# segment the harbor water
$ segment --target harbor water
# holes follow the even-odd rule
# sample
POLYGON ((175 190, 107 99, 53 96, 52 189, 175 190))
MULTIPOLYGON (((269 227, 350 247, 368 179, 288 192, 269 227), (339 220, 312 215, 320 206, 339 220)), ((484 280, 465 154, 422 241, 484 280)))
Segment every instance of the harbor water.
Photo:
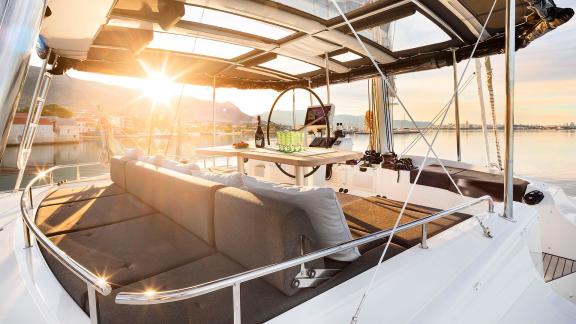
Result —
MULTIPOLYGON (((576 161, 576 131, 565 130, 549 131, 516 131, 515 136, 515 174, 532 179, 543 181, 560 186, 571 196, 576 196, 576 173, 573 167, 573 161, 576 161)), ((87 141, 73 144, 45 145, 34 146, 23 185, 38 171, 56 165, 95 162, 99 161, 103 151, 100 141, 87 141)), ((185 136, 182 147, 183 155, 193 157, 195 148, 216 145, 227 145, 242 140, 253 143, 253 136, 219 134, 214 140, 210 135, 185 136)), ((486 165, 487 161, 483 134, 479 131, 463 131, 462 136, 462 161, 478 165, 486 165)), ((13 189, 16 176, 16 163, 17 147, 8 147, 5 156, 0 174, 0 189, 4 190, 13 189)), ((454 131, 444 131, 439 133, 434 148, 440 158, 456 160, 456 149, 454 131)), ((153 153, 165 153, 167 143, 169 154, 174 154, 175 139, 159 138, 153 141, 153 153)), ((397 134, 394 138, 395 152, 400 153, 408 146, 418 134, 397 134)), ((354 150, 363 151, 368 147, 368 135, 354 135, 354 150)), ((427 150, 426 144, 421 139, 406 155, 425 155, 427 150)), ((137 146, 143 147, 145 140, 125 140, 119 140, 116 151, 122 146, 130 147, 137 146)), ((494 137, 490 133, 489 140, 491 163, 497 162, 494 137)), ((105 171, 103 167, 83 170, 83 176, 105 171)), ((500 133, 501 142, 504 137, 500 133)), ((502 141, 502 151, 505 145, 502 141)))

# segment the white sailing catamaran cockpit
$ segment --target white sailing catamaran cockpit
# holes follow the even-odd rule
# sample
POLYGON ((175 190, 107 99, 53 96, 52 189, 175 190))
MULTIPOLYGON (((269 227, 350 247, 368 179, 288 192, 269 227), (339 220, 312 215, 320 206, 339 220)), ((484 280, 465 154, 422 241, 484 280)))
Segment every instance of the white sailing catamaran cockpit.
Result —
MULTIPOLYGON (((58 0, 0 1, 0 53, 4 78, 0 82, 2 150, 5 146, 33 45, 43 61, 19 149, 16 189, 0 196, 0 283, 7 300, 0 308, 0 320, 7 323, 324 323, 439 322, 570 323, 576 321, 576 200, 554 186, 516 176, 513 171, 514 53, 571 19, 574 10, 557 7, 552 0, 463 0, 443 1, 393 0, 106 0, 94 1, 58 0), (255 143, 196 148, 194 156, 183 156, 179 137, 175 156, 154 155, 150 147, 153 130, 150 126, 146 151, 127 147, 121 156, 112 156, 109 132, 103 130, 104 162, 57 166, 41 171, 20 190, 52 78, 70 70, 145 78, 153 71, 162 71, 173 82, 213 87, 212 108, 219 88, 279 90, 255 143), (473 67, 482 84, 480 58, 484 58, 492 111, 494 104, 489 55, 506 55, 506 112, 503 160, 496 165, 475 166, 461 161, 459 94, 472 80, 465 77, 473 67), (455 91, 426 128, 420 127, 395 89, 394 75, 453 66, 455 91), (331 85, 369 79, 369 149, 365 152, 352 151, 351 138, 333 120, 339 102, 331 102, 331 85), (428 151, 423 157, 394 153, 392 105, 403 109, 428 151), (273 122, 278 101, 298 91, 310 96, 305 118, 288 126, 273 122), (440 159, 433 147, 449 113, 455 113, 457 162, 440 159), (236 160, 233 168, 208 167, 200 161, 223 157, 236 160), (410 24, 423 24, 431 37, 410 37, 410 24), (110 171, 100 176, 84 176, 96 164, 106 166, 110 171), (456 69, 459 61, 466 62, 463 72, 456 69), (326 96, 319 95, 319 87, 326 87, 326 96)), ((482 99, 483 129, 488 153, 488 128, 482 99)))

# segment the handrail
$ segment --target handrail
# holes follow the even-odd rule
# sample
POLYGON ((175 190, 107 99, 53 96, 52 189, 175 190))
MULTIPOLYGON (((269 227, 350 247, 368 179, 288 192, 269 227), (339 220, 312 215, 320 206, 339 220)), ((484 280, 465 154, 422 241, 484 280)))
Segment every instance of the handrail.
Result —
POLYGON ((30 233, 32 233, 38 242, 61 263, 87 284, 89 288, 93 288, 101 294, 106 295, 110 294, 111 290, 111 286, 107 283, 105 279, 94 274, 74 260, 58 247, 49 239, 42 232, 36 225, 34 219, 30 218, 29 210, 34 211, 32 199, 32 188, 34 184, 56 170, 73 167, 77 168, 77 180, 80 180, 79 168, 85 166, 90 166, 101 165, 101 163, 80 163, 82 164, 54 166, 40 173, 30 181, 23 191, 20 202, 21 211, 24 224, 25 242, 26 247, 31 247, 31 241, 30 233), (29 207, 26 203, 26 197, 31 202, 29 207))
MULTIPOLYGON (((262 277, 269 274, 302 264, 368 243, 387 237, 392 233, 392 229, 376 232, 332 247, 326 248, 298 257, 283 262, 262 267, 224 278, 186 288, 159 292, 121 292, 116 296, 115 301, 118 304, 137 305, 145 305, 167 303, 183 300, 195 297, 232 286, 234 292, 234 315, 239 314, 239 309, 236 308, 239 303, 239 292, 236 293, 241 283, 262 277)), ((490 196, 486 195, 421 219, 404 224, 398 226, 395 232, 401 232, 421 225, 425 227, 427 223, 452 214, 460 210, 473 206, 487 200, 489 206, 488 210, 489 214, 494 212, 494 204, 493 200, 490 196)), ((423 247, 426 248, 425 239, 424 235, 423 242, 423 247)))

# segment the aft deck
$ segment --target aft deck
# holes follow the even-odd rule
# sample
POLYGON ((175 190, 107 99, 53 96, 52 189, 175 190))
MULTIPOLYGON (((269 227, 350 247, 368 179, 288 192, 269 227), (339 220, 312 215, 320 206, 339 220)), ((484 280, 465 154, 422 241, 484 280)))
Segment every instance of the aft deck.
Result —
MULTIPOLYGON (((300 239, 305 236, 304 254, 318 250, 317 239, 305 212, 289 204, 256 195, 241 189, 226 186, 142 162, 115 159, 112 164, 112 181, 76 186, 62 185, 42 201, 36 215, 36 224, 55 245, 89 271, 100 276, 111 285, 112 293, 107 296, 98 295, 98 318, 105 323, 125 323, 128 319, 143 322, 200 322, 225 323, 233 321, 231 289, 224 289, 214 293, 174 303, 149 306, 145 308, 115 304, 115 298, 119 292, 164 291, 193 286, 231 276, 264 266, 300 257, 300 239)), ((361 257, 352 262, 337 261, 326 257, 307 263, 307 267, 334 269, 336 274, 314 287, 296 287, 293 283, 301 268, 295 267, 243 283, 241 310, 243 323, 256 323, 268 320, 365 272, 376 264, 384 246, 385 239, 360 246, 361 257)), ((366 198, 339 194, 340 200, 353 237, 357 238, 392 228, 402 203, 380 197, 366 198)), ((89 314, 89 300, 86 285, 42 247, 45 259, 54 274, 79 307, 89 314)), ((385 257, 385 261, 422 242, 422 231, 419 227, 396 233, 385 257)), ((432 237, 467 219, 470 215, 455 213, 427 224, 427 236, 432 237)), ((401 225, 433 215, 438 209, 409 204, 401 225)))

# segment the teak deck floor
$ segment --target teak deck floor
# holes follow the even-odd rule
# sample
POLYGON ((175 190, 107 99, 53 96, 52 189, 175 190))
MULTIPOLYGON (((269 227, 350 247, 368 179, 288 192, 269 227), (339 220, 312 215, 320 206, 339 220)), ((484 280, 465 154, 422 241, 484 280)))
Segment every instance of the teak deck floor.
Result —
POLYGON ((542 253, 543 260, 544 278, 546 282, 554 280, 576 272, 576 260, 569 259, 546 253, 542 253))

